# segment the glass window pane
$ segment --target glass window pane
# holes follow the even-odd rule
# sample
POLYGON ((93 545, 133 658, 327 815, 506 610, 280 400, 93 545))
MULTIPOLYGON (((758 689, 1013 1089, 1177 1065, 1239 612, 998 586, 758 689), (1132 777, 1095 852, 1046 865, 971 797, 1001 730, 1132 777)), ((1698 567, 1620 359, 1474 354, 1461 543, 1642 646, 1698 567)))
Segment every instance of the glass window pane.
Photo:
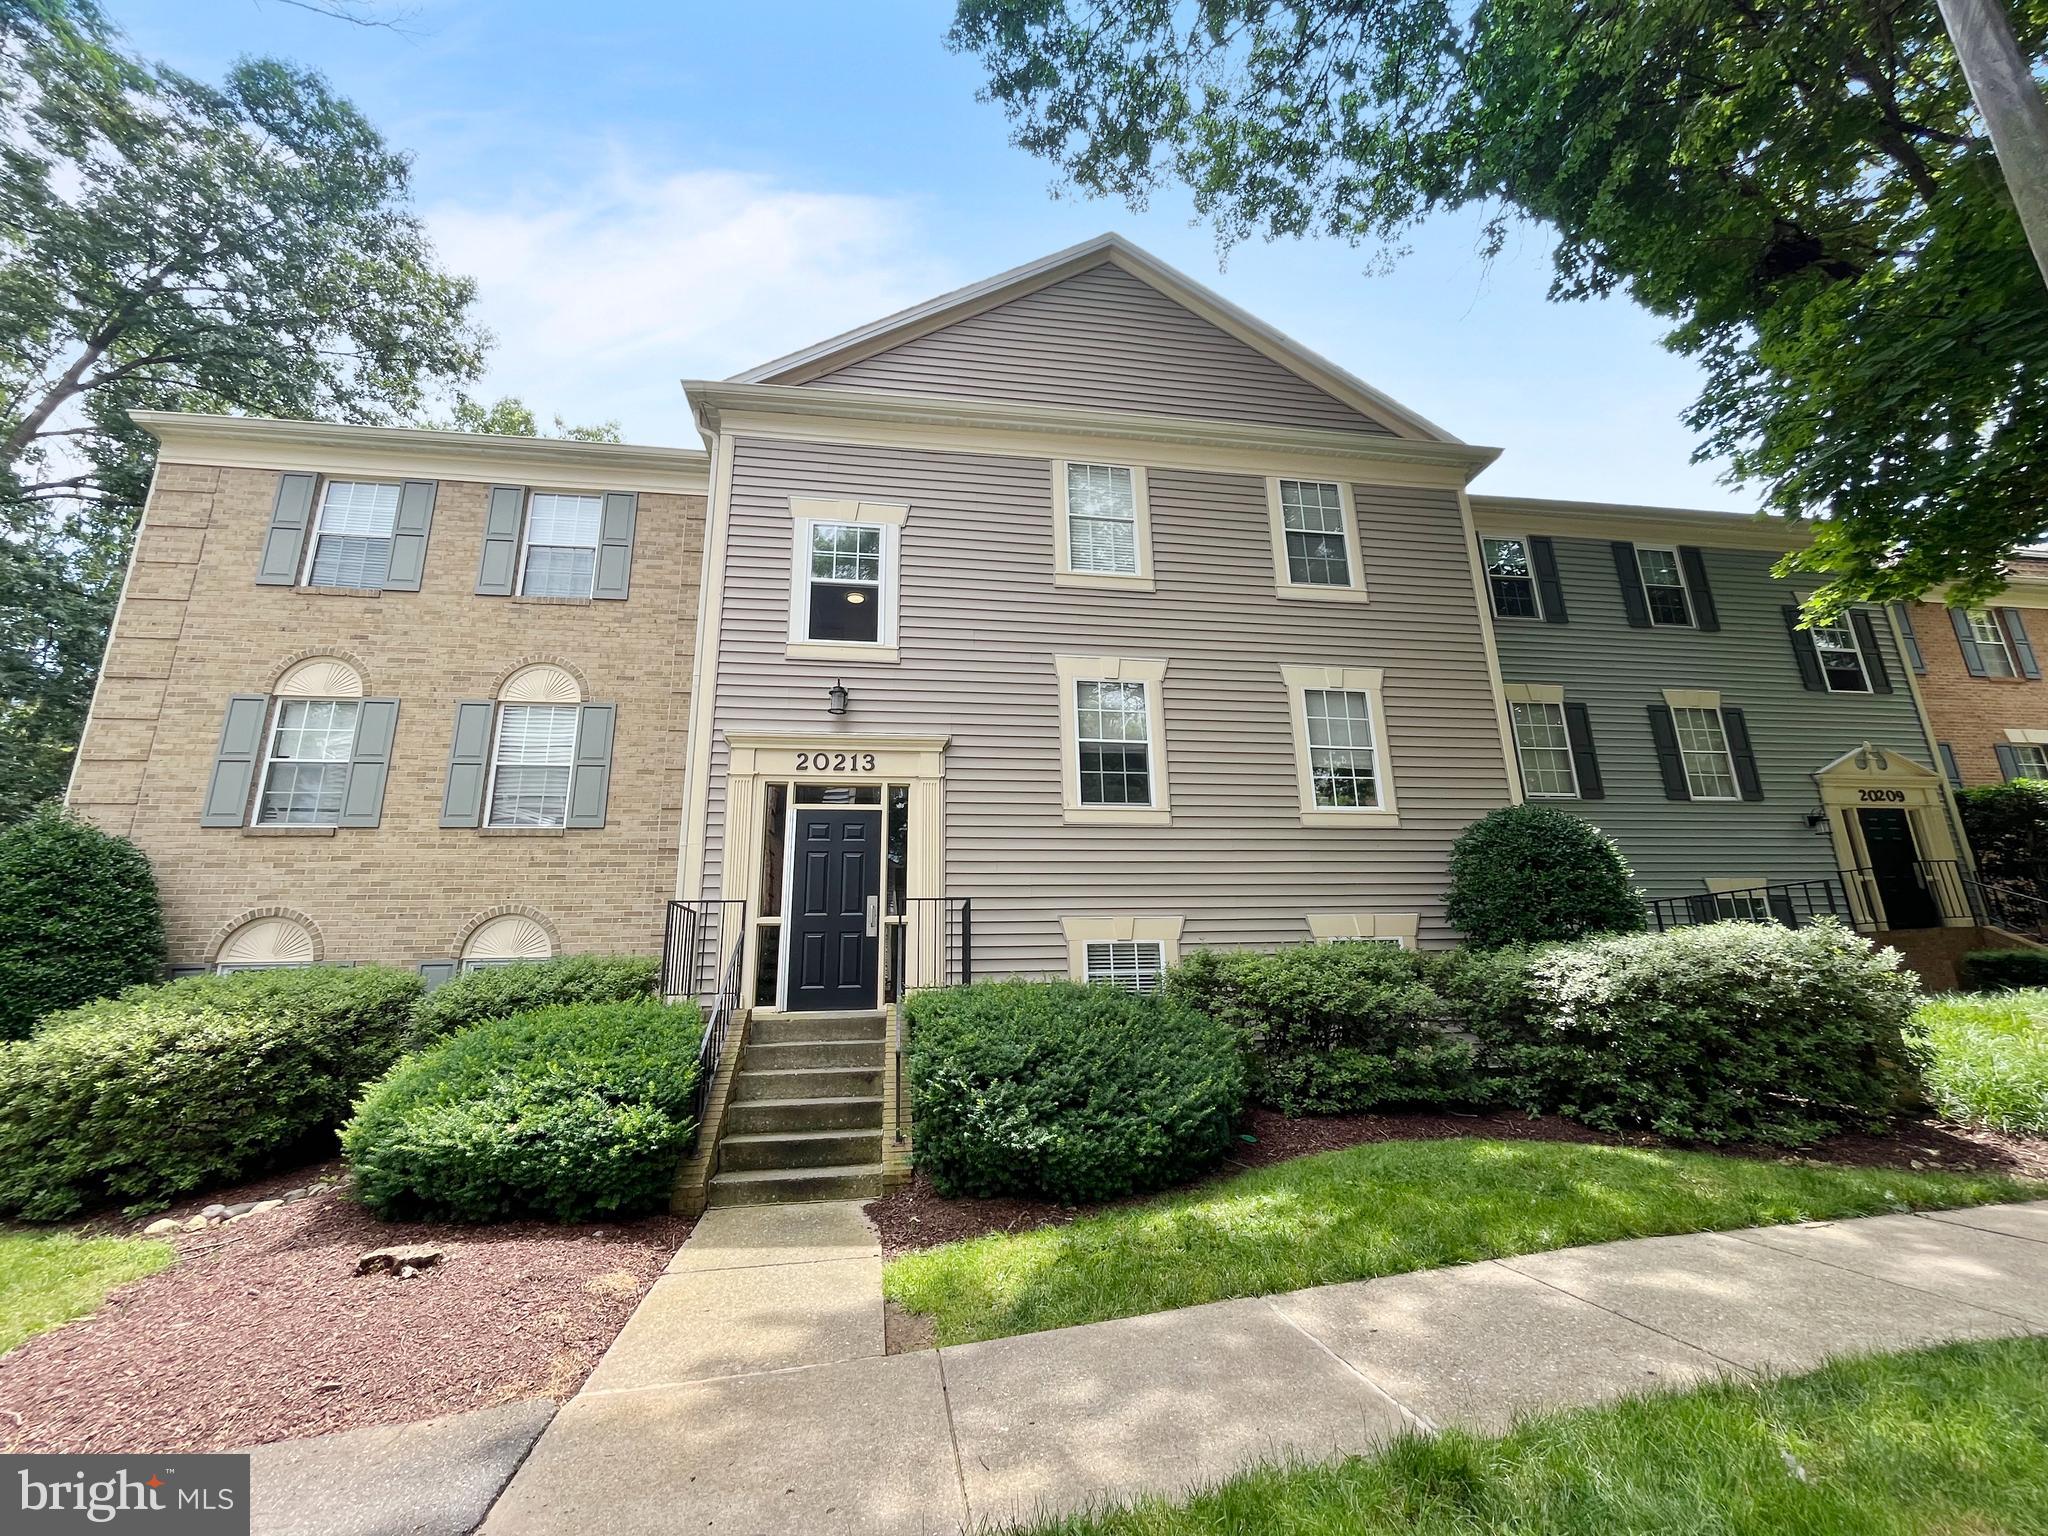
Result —
POLYGON ((318 527, 321 533, 366 535, 374 537, 389 537, 393 531, 400 489, 396 484, 332 481, 325 486, 318 527))
POLYGON ((1579 793, 1561 704, 1515 702, 1509 706, 1523 773, 1525 792, 1531 796, 1574 797, 1579 793))
POLYGON ((817 580, 810 584, 806 635, 809 640, 850 643, 876 643, 879 639, 880 604, 878 587, 817 580))
POLYGON ((487 825, 559 827, 565 824, 578 712, 577 706, 507 704, 501 708, 487 825))
POLYGON ((1987 610, 1971 610, 1967 616, 1973 637, 1979 649, 1980 660, 1987 674, 1996 677, 2012 677, 2017 675, 2002 629, 1995 615, 1987 610))
POLYGON ((1690 794, 1696 799, 1734 799, 1739 796, 1719 710, 1683 707, 1673 711, 1675 727, 1684 764, 1690 794))
POLYGON ((1164 975, 1163 946, 1159 941, 1088 941, 1084 951, 1084 974, 1088 983, 1105 982, 1142 993, 1157 991, 1164 975))
POLYGON ((527 535, 529 543, 567 546, 582 545, 594 548, 598 542, 603 498, 595 495, 570 495, 554 493, 534 493, 531 497, 527 535))
POLYGON ((1348 550, 1340 490, 1337 484, 1281 480, 1279 490, 1290 582, 1295 584, 1349 586, 1348 550))
POLYGON ((529 544, 521 589, 523 596, 588 598, 592 594, 595 565, 594 548, 549 546, 529 544))
POLYGON ((258 825, 332 825, 339 821, 359 707, 357 700, 279 700, 271 734, 270 755, 258 801, 256 820, 258 825))
POLYGON ((307 577, 307 585, 319 587, 381 588, 388 575, 391 539, 352 535, 334 535, 323 533, 316 540, 313 559, 307 577))
POLYGON ((1076 571, 1135 574, 1138 570, 1134 479, 1129 468, 1071 463, 1067 467, 1069 565, 1076 571))
POLYGON ((1076 712, 1080 801, 1087 805, 1150 805, 1149 728, 1145 684, 1110 681, 1085 681, 1077 683, 1076 712))
POLYGON ((1688 627, 1693 623, 1688 601, 1675 549, 1637 547, 1636 556, 1644 587, 1649 614, 1653 625, 1688 627))
POLYGON ((1309 745, 1310 769, 1316 805, 1330 808, 1373 808, 1378 806, 1375 748, 1368 695, 1349 690, 1307 690, 1304 694, 1304 714, 1309 745))

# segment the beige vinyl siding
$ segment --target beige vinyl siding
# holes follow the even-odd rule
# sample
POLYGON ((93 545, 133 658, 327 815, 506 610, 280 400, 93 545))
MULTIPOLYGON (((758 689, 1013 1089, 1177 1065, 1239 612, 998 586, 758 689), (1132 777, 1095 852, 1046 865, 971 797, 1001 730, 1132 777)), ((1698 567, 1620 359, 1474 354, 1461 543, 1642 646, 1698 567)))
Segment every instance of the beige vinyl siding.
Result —
POLYGON ((1330 395, 1118 267, 1105 263, 812 380, 811 386, 992 399, 1389 434, 1389 428, 1330 395))
POLYGON ((1355 486, 1371 604, 1308 605, 1275 597, 1264 486, 1259 478, 1149 468, 1157 592, 1097 592, 1054 587, 1050 464, 1037 460, 744 439, 735 444, 733 507, 715 704, 718 735, 707 820, 707 894, 719 894, 727 731, 815 732, 821 743, 864 734, 945 734, 946 894, 973 898, 977 974, 1066 972, 1061 916, 1114 913, 1186 915, 1183 948, 1307 942, 1309 911, 1421 913, 1423 942, 1446 940, 1440 909, 1448 844, 1469 821, 1509 796, 1455 495, 1447 491, 1355 486), (785 658, 793 496, 856 496, 904 503, 899 665, 812 664, 785 658), (1057 654, 1169 658, 1162 694, 1173 820, 1168 827, 1069 825, 1063 821, 1059 745, 1064 716, 1052 658, 1057 654), (1402 825, 1388 829, 1303 828, 1282 662, 1384 667, 1384 740, 1395 763, 1402 825), (826 691, 837 677, 852 693, 846 717, 827 716, 826 691))

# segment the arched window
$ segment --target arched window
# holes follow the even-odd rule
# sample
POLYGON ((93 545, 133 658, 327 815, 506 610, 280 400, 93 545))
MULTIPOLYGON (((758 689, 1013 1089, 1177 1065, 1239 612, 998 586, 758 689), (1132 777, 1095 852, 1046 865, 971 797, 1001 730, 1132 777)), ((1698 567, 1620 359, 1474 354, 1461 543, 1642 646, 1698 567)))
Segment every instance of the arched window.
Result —
POLYGON ((546 929, 531 917, 514 914, 491 919, 479 925, 470 936, 463 950, 462 969, 468 971, 523 961, 546 960, 553 957, 553 946, 546 929))
POLYGON ((305 966, 314 963, 316 952, 313 936, 304 924, 293 918, 276 916, 254 919, 241 925, 222 943, 216 959, 216 970, 223 974, 239 971, 305 966))
POLYGON ((337 825, 340 820, 363 707, 364 682, 354 667, 338 659, 322 657, 302 661, 290 668, 276 683, 265 741, 265 755, 253 816, 254 825, 337 825))
POLYGON ((559 666, 541 664, 526 667, 513 674, 500 689, 488 787, 486 825, 497 827, 562 827, 566 825, 582 692, 575 678, 559 666))

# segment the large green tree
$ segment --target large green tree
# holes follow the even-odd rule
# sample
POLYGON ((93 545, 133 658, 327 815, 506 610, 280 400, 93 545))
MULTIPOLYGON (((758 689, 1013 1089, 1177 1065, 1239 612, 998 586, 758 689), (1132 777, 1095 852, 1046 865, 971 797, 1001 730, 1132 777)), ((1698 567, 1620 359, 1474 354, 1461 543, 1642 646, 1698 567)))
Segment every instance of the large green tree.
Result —
POLYGON ((243 59, 215 86, 133 56, 90 0, 0 0, 0 824, 63 787, 153 463, 152 444, 126 417, 136 406, 379 423, 416 418, 430 398, 477 375, 487 338, 469 321, 474 285, 442 270, 410 202, 408 161, 319 76, 274 59, 243 59))
MULTIPOLYGON (((1582 298, 1621 289, 1672 324, 1666 344, 1702 364, 1705 388, 1687 414, 1703 457, 1721 456, 1779 512, 1825 518, 1798 567, 1826 575, 1814 607, 1912 595, 1941 582, 1968 598, 1997 588, 2001 557, 2048 527, 2048 298, 1932 0, 1225 0, 961 0, 950 40, 980 58, 1020 145, 1055 162, 1073 186, 1139 203, 1162 182, 1183 182, 1223 237, 1329 235, 1397 250, 1403 232, 1438 210, 1483 207, 1493 243, 1512 218, 1538 220, 1556 233, 1554 298, 1582 298)), ((2048 44, 2048 0, 2015 0, 2016 31, 2030 59, 2048 44)))

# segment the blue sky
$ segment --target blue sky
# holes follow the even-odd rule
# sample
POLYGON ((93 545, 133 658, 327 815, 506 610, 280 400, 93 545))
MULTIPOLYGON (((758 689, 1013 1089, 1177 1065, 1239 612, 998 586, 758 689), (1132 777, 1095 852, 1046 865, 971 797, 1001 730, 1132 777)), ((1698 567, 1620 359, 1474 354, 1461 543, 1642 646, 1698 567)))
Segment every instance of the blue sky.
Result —
POLYGON ((1625 301, 1548 303, 1548 239, 1528 229, 1491 265, 1477 257, 1475 223, 1445 218, 1423 229, 1390 274, 1367 275, 1370 253, 1334 241, 1240 245, 1221 271, 1214 240, 1176 191, 1137 214, 1116 203, 1052 197, 1050 167, 1010 147, 1001 111, 976 101, 977 66, 945 50, 946 0, 856 4, 785 0, 734 6, 687 0, 412 0, 406 34, 356 28, 269 0, 106 0, 142 52, 210 77, 240 53, 271 52, 317 66, 415 158, 417 199, 449 264, 479 278, 481 316, 500 338, 484 393, 513 393, 572 420, 620 419, 629 441, 695 443, 677 380, 721 376, 1108 229, 1115 229, 1464 438, 1506 450, 1476 487, 1490 492, 1749 509, 1755 497, 1719 484, 1716 467, 1690 463, 1692 438, 1678 418, 1697 390, 1697 371, 1658 347, 1659 322, 1625 301))

